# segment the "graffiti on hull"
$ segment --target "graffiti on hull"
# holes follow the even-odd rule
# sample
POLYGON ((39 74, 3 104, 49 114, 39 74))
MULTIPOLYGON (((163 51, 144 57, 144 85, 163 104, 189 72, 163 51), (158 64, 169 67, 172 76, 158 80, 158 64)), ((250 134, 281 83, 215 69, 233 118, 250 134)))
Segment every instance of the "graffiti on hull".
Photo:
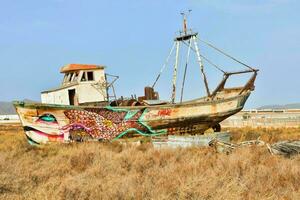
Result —
POLYGON ((70 124, 64 127, 70 130, 75 130, 82 129, 86 132, 93 138, 108 140, 121 137, 130 131, 134 131, 142 135, 154 135, 163 134, 167 131, 156 131, 152 130, 152 128, 142 121, 143 116, 147 109, 135 110, 118 109, 110 107, 103 109, 91 108, 87 108, 83 110, 68 110, 64 111, 65 115, 70 120, 70 124))
POLYGON ((143 121, 144 114, 148 111, 146 108, 130 110, 131 109, 124 109, 109 107, 104 108, 87 108, 79 110, 73 109, 63 111, 63 113, 69 123, 63 126, 59 126, 59 120, 55 117, 55 113, 48 113, 38 117, 34 124, 42 124, 45 126, 59 130, 54 134, 39 130, 33 126, 25 126, 24 129, 29 142, 35 144, 39 144, 40 142, 72 140, 76 140, 84 138, 102 140, 108 140, 117 139, 130 132, 134 132, 146 136, 152 136, 166 134, 168 130, 161 130, 157 131, 153 129, 143 121))

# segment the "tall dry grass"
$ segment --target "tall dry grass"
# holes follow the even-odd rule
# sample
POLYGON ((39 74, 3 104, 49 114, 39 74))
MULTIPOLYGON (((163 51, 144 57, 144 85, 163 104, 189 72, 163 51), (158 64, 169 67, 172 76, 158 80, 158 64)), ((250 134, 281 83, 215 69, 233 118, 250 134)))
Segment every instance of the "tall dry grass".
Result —
POLYGON ((130 199, 300 199, 300 155, 290 159, 270 155, 265 148, 257 147, 238 149, 229 155, 218 153, 212 148, 161 149, 161 150, 153 149, 150 144, 144 144, 140 146, 128 145, 124 146, 117 143, 106 143, 52 144, 37 148, 28 145, 22 133, 12 133, 0 134, 0 199, 130 199))
POLYGON ((223 130, 227 131, 226 130, 230 132, 232 137, 233 142, 239 142, 247 140, 254 140, 258 138, 266 142, 273 143, 280 141, 287 140, 299 140, 300 138, 300 127, 298 128, 256 128, 247 127, 243 128, 228 128, 223 130))

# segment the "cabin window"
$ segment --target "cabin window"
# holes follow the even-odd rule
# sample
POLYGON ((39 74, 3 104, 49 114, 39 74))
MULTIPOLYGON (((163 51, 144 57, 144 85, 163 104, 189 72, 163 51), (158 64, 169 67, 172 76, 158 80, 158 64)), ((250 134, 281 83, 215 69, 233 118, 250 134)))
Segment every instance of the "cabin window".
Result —
POLYGON ((88 81, 93 81, 94 79, 94 75, 92 71, 91 72, 87 72, 87 75, 88 81))
POLYGON ((67 81, 68 74, 69 73, 65 74, 63 81, 63 83, 66 83, 67 81))
POLYGON ((77 72, 75 72, 74 75, 73 81, 77 81, 79 73, 77 72))
POLYGON ((73 73, 70 73, 68 78, 68 82, 71 82, 73 75, 73 73))
POLYGON ((86 73, 84 71, 82 75, 81 81, 86 81, 87 80, 86 77, 86 73))

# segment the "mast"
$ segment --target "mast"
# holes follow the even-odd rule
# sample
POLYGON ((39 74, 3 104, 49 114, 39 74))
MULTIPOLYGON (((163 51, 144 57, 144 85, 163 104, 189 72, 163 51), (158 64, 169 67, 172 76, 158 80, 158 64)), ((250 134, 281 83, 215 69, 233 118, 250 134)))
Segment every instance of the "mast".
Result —
MULTIPOLYGON (((183 43, 188 46, 188 51, 185 66, 184 75, 182 84, 180 101, 182 102, 183 96, 184 87, 186 75, 187 66, 189 61, 189 53, 192 48, 196 53, 197 59, 198 65, 199 63, 201 73, 204 83, 207 95, 208 96, 210 96, 210 92, 206 75, 204 70, 204 66, 201 57, 197 42, 197 37, 198 33, 196 31, 195 33, 190 29, 187 28, 187 14, 183 12, 181 14, 183 17, 183 30, 179 32, 181 34, 174 39, 178 46, 180 45, 177 43, 183 43), (191 47, 192 43, 194 47, 194 48, 191 47)), ((176 93, 176 86, 178 61, 179 57, 177 52, 179 48, 177 48, 176 55, 176 59, 174 67, 173 81, 172 94, 172 103, 175 103, 176 93)), ((187 12, 189 13, 192 11, 190 10, 187 12)))
MULTIPOLYGON (((188 47, 184 72, 180 95, 180 102, 182 102, 183 98, 185 82, 189 60, 191 50, 195 52, 196 53, 197 61, 200 67, 201 76, 202 76, 204 83, 207 95, 208 96, 210 96, 210 92, 206 75, 204 70, 204 66, 201 58, 205 59, 200 53, 197 42, 197 37, 198 33, 193 31, 187 27, 187 14, 183 12, 181 14, 183 18, 182 29, 183 30, 179 31, 179 35, 175 37, 173 46, 168 57, 152 86, 153 87, 155 86, 162 73, 166 66, 172 53, 176 46, 175 62, 173 66, 174 67, 173 71, 172 86, 171 103, 175 104, 176 97, 176 93, 177 77, 179 64, 180 44, 182 43, 188 47)), ((188 9, 188 13, 192 12, 188 9)))
POLYGON ((174 103, 175 103, 176 94, 176 90, 177 76, 178 61, 179 59, 179 49, 180 45, 179 41, 176 41, 176 54, 175 59, 174 70, 173 74, 172 89, 172 93, 171 102, 174 103))
POLYGON ((193 43, 189 42, 189 44, 187 54, 185 67, 184 72, 182 84, 181 91, 180 103, 182 103, 183 99, 183 95, 185 83, 186 76, 187 70, 189 59, 190 52, 191 48, 191 44, 193 43))
MULTIPOLYGON (((182 28, 183 29, 179 31, 179 35, 174 38, 174 43, 168 56, 166 61, 161 69, 152 86, 154 88, 166 66, 176 46, 175 62, 173 73, 172 84, 172 88, 171 103, 175 104, 176 97, 176 93, 177 77, 179 65, 179 52, 181 43, 188 47, 182 83, 181 88, 180 99, 180 103, 182 103, 183 99, 185 82, 186 78, 190 54, 191 49, 195 53, 200 70, 201 74, 204 84, 207 96, 209 99, 213 99, 218 92, 223 89, 225 84, 230 75, 249 73, 254 73, 252 77, 249 81, 244 87, 243 91, 250 88, 251 90, 254 86, 254 81, 259 70, 248 65, 220 49, 216 47, 210 43, 203 40, 198 37, 198 33, 193 31, 187 27, 187 15, 184 11, 181 14, 183 18, 182 28), (222 68, 214 63, 206 57, 200 53, 197 41, 204 43, 204 44, 220 53, 238 63, 248 68, 248 70, 228 72, 223 70, 222 68), (223 73, 223 79, 216 89, 214 89, 211 93, 209 87, 208 82, 204 68, 203 61, 204 61, 223 73)), ((188 14, 192 11, 188 10, 188 14)))

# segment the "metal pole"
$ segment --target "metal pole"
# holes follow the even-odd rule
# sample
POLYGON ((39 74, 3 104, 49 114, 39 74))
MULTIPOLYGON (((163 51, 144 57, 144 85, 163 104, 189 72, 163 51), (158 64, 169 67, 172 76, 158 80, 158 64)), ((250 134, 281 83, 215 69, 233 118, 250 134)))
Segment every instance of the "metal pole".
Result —
POLYGON ((196 36, 192 36, 193 41, 194 39, 194 44, 197 56, 197 60, 199 64, 202 76, 203 76, 203 78, 206 90, 207 96, 210 96, 210 93, 207 80, 204 70, 204 68, 201 58, 198 46, 196 39, 196 36))
POLYGON ((171 102, 174 103, 175 103, 176 94, 176 90, 177 74, 178 60, 179 56, 179 52, 180 42, 178 41, 176 41, 176 52, 175 63, 174 68, 173 79, 172 84, 173 82, 172 89, 172 93, 171 102))
POLYGON ((115 91, 114 86, 112 84, 112 88, 114 96, 116 103, 117 107, 118 105, 118 103, 115 91))
POLYGON ((183 100, 183 96, 185 81, 186 77, 187 67, 188 65, 190 52, 191 48, 191 44, 192 44, 191 40, 189 40, 188 53, 187 51, 186 63, 184 73, 182 85, 181 92, 181 97, 180 102, 181 104, 183 100))
POLYGON ((105 80, 106 94, 107 102, 109 102, 109 91, 108 82, 107 75, 105 72, 105 80))

